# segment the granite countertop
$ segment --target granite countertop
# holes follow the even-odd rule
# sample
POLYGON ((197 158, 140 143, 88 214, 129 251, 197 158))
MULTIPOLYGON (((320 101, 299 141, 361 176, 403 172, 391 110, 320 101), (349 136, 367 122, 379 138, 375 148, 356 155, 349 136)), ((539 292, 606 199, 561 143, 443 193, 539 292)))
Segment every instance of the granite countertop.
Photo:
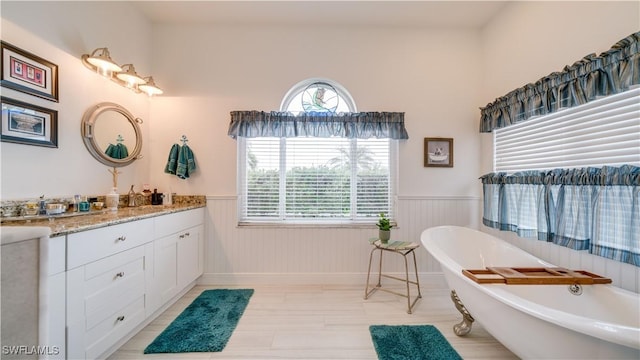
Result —
POLYGON ((2 221, 2 230, 3 234, 11 228, 20 227, 47 227, 51 229, 50 237, 60 236, 83 231, 149 218, 204 207, 206 206, 206 202, 203 196, 203 201, 192 201, 188 203, 178 203, 171 205, 146 205, 135 207, 120 208, 116 211, 100 210, 73 216, 58 215, 46 216, 39 216, 7 219, 2 221))

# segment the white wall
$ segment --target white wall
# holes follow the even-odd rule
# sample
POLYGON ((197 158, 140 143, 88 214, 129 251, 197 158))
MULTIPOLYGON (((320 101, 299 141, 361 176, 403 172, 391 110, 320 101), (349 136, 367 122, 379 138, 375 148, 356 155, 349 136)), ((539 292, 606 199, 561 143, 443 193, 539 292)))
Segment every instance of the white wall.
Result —
MULTIPOLYGON (((533 82, 555 71, 562 71, 565 65, 570 65, 591 53, 599 54, 609 49, 618 41, 640 30, 640 2, 635 1, 619 2, 514 2, 505 7, 482 32, 482 66, 483 82, 481 107, 512 90, 533 82)), ((536 240, 519 238, 512 233, 483 228, 483 230, 505 239, 537 256, 560 266, 576 269, 584 269, 612 278, 615 285, 640 293, 640 268, 536 240)), ((492 171, 492 134, 482 134, 483 173, 492 171)))
MULTIPOLYGON (((111 187, 111 175, 106 167, 90 156, 83 143, 80 131, 81 120, 86 109, 100 102, 108 101, 117 103, 128 109, 132 114, 146 121, 141 125, 143 134, 149 134, 150 122, 149 116, 149 99, 145 96, 134 93, 92 72, 81 63, 80 56, 99 47, 108 47, 114 60, 121 64, 128 62, 135 64, 138 72, 146 75, 151 70, 151 24, 138 14, 125 2, 1 2, 2 40, 57 64, 59 72, 59 103, 52 102, 9 89, 1 88, 2 96, 41 106, 58 111, 58 149, 2 142, 0 146, 1 156, 1 199, 36 198, 44 193, 46 197, 67 196, 75 194, 95 195, 106 194, 111 187)), ((142 183, 149 181, 149 144, 146 135, 142 153, 146 157, 125 168, 120 168, 119 189, 124 194, 133 183, 139 190, 142 183)))
POLYGON ((480 79, 479 64, 468 60, 479 57, 479 36, 474 31, 448 31, 366 27, 260 26, 204 26, 166 25, 154 27, 154 67, 162 75, 167 94, 153 103, 152 154, 151 173, 165 191, 168 187, 181 193, 189 191, 219 196, 236 195, 236 142, 227 136, 230 110, 278 110, 283 97, 292 86, 302 80, 313 77, 325 77, 339 82, 352 94, 360 111, 404 111, 410 139, 400 143, 400 174, 399 195, 441 196, 479 195, 479 188, 473 179, 479 173, 477 149, 479 145, 477 108, 480 79), (184 133, 188 137, 201 171, 187 181, 162 173, 170 147, 184 133), (454 138, 455 164, 453 169, 423 168, 423 138, 437 136, 454 138))
POLYGON ((571 1, 545 2, 511 2, 482 31, 483 74, 484 78, 482 97, 483 105, 512 90, 533 82, 556 71, 562 71, 565 65, 570 65, 591 53, 599 54, 609 49, 618 41, 640 30, 640 4, 636 1, 587 1, 575 2, 571 1))
MULTIPOLYGON (((367 239, 375 235, 375 225, 364 228, 291 228, 237 227, 236 210, 236 141, 227 136, 230 110, 277 110, 289 88, 306 78, 323 77, 337 81, 351 93, 360 111, 403 111, 410 139, 400 142, 398 226, 393 237, 418 242, 420 233, 427 225, 452 224, 471 225, 479 218, 477 202, 480 187, 476 180, 479 172, 477 103, 480 81, 479 64, 469 60, 480 56, 479 35, 476 31, 334 26, 330 27, 298 26, 212 26, 156 25, 154 29, 154 67, 165 76, 163 83, 168 92, 152 104, 152 154, 151 173, 165 191, 204 193, 208 195, 209 220, 204 281, 209 283, 306 281, 363 283, 370 249, 367 239), (200 170, 187 181, 162 173, 170 147, 183 133, 187 136, 200 170), (455 155, 453 168, 424 168, 423 163, 423 138, 437 136, 454 138, 455 155)), ((422 248, 418 250, 420 272, 431 272, 438 267, 422 248)), ((401 270, 400 259, 389 259, 390 269, 401 270)))

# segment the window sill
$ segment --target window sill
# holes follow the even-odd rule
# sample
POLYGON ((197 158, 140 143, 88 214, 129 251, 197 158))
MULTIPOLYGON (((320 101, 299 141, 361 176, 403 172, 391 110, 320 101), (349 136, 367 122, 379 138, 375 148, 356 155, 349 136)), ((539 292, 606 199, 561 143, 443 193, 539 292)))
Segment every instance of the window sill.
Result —
MULTIPOLYGON (((316 222, 276 221, 242 221, 237 224, 237 227, 268 228, 317 228, 321 229, 332 228, 359 229, 372 229, 376 228, 375 222, 352 221, 334 222, 316 222)), ((392 224, 394 229, 398 228, 396 223, 392 220, 392 224)))

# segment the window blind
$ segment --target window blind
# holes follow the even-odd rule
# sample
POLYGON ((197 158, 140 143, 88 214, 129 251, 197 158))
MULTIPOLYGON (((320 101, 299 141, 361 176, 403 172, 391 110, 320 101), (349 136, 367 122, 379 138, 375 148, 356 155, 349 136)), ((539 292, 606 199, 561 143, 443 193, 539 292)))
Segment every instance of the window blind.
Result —
POLYGON ((395 141, 387 139, 306 138, 239 138, 243 142, 239 172, 239 180, 242 190, 239 210, 240 221, 277 221, 308 222, 373 220, 381 211, 392 217, 392 198, 395 172, 391 162, 395 141))
POLYGON ((525 170, 546 170, 558 168, 597 167, 606 165, 617 166, 625 164, 640 165, 640 87, 622 93, 605 97, 580 106, 564 110, 504 128, 494 130, 494 172, 513 172, 525 170))

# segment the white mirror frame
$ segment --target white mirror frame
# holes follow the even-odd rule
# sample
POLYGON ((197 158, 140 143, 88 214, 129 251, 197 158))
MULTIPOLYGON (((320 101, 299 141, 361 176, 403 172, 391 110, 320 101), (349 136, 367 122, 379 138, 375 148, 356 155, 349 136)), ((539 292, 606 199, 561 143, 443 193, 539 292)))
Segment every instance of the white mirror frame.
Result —
POLYGON ((103 164, 113 167, 120 167, 128 165, 137 159, 142 158, 140 154, 142 147, 142 134, 139 125, 143 122, 141 118, 136 118, 127 110, 123 107, 117 104, 108 102, 103 102, 89 108, 84 114, 81 125, 81 132, 84 143, 86 147, 93 157, 103 164), (101 114, 107 111, 116 111, 125 117, 133 127, 135 132, 135 146, 133 151, 126 158, 120 159, 113 158, 105 154, 98 144, 94 133, 95 127, 95 123, 101 114))

